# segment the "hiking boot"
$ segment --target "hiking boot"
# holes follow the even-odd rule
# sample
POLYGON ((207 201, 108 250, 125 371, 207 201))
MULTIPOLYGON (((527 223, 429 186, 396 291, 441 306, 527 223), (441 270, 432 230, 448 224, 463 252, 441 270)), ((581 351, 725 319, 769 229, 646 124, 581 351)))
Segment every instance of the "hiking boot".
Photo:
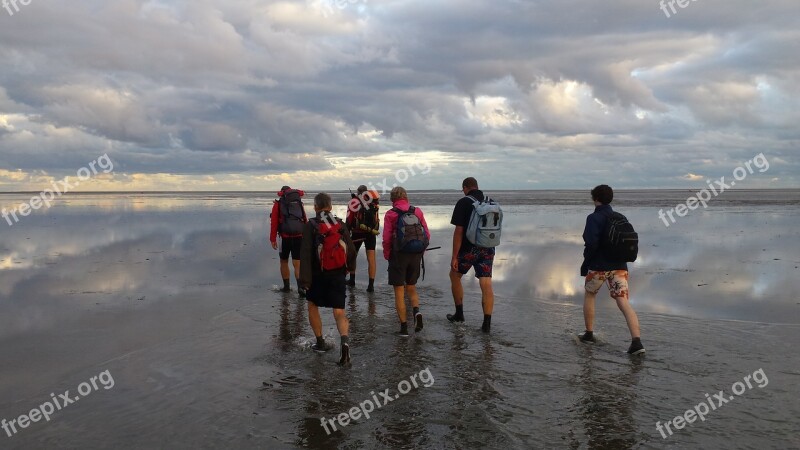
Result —
POLYGON ((321 343, 316 343, 312 345, 311 349, 316 352, 320 353, 324 353, 330 350, 331 348, 330 344, 325 343, 319 344, 321 343))
POLYGON ((350 355, 349 344, 343 344, 341 348, 341 355, 340 360, 337 365, 343 365, 350 364, 350 355))
POLYGON ((374 292, 374 286, 370 284, 367 288, 366 291, 370 293, 374 292))
POLYGON ((399 332, 398 335, 402 337, 409 337, 409 335, 407 323, 406 324, 405 322, 401 324, 401 327, 399 332))
POLYGON ((418 312, 415 316, 415 332, 420 332, 423 328, 423 323, 422 314, 418 312))
POLYGON ((640 339, 636 337, 632 342, 627 352, 629 355, 633 355, 644 354, 646 350, 645 349, 642 344, 640 339))
POLYGON ((447 314, 446 316, 448 321, 453 322, 464 322, 464 318, 463 315, 460 316, 456 314, 447 314))
POLYGON ((280 289, 280 292, 287 293, 291 291, 290 287, 284 287, 280 289))
POLYGON ((347 285, 352 287, 355 286, 355 279, 354 277, 350 277, 347 283, 347 285))
POLYGON ((484 333, 490 333, 491 327, 492 326, 488 323, 484 323, 481 328, 481 331, 484 333))
POLYGON ((595 343, 597 342, 594 336, 593 337, 593 332, 586 331, 578 335, 581 342, 590 343, 595 343))

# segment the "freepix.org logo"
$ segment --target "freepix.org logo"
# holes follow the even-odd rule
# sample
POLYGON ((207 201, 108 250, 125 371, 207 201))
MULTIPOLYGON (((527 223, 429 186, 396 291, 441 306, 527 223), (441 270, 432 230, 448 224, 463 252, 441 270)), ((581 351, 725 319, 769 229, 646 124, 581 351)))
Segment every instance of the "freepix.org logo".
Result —
POLYGON ((2 8, 6 10, 11 17, 16 13, 20 11, 20 6, 27 6, 31 4, 33 0, 2 0, 2 8))
POLYGON ((4 208, 0 211, 0 215, 5 219, 9 226, 11 226, 20 221, 20 216, 24 217, 30 215, 32 211, 40 209, 43 206, 50 207, 52 202, 57 196, 61 196, 79 185, 81 181, 85 181, 98 174, 98 168, 102 169, 103 173, 107 174, 113 171, 114 165, 106 153, 84 167, 78 170, 76 174, 79 181, 70 182, 70 177, 68 176, 59 181, 55 181, 51 183, 53 189, 46 189, 39 194, 33 197, 29 201, 9 210, 4 208))

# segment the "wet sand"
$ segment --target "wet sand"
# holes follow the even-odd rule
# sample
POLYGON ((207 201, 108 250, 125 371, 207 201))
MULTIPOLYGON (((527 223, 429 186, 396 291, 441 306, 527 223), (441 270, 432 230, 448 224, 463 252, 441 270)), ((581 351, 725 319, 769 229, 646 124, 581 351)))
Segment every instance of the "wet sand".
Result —
MULTIPOLYGON (((629 340, 622 316, 604 292, 598 299, 597 347, 577 345, 570 335, 582 329, 580 261, 582 223, 592 207, 535 195, 508 202, 505 233, 495 268, 496 305, 491 336, 479 332, 481 314, 478 285, 472 277, 465 279, 467 324, 455 327, 443 318, 452 308, 446 269, 451 234, 449 202, 431 200, 440 194, 419 194, 437 245, 446 247, 426 255, 427 275, 419 284, 426 329, 405 339, 398 337, 391 287, 385 285, 385 263, 379 258, 377 292, 366 294, 366 260, 360 254, 359 285, 349 293, 353 366, 337 368, 336 355, 311 353, 305 301, 278 291, 277 254, 266 244, 268 197, 255 195, 76 195, 5 230, 0 238, 0 351, 4 362, 0 384, 0 419, 10 420, 84 381, 106 369, 114 376, 114 388, 98 390, 11 437, 0 435, 2 448, 648 448, 800 448, 797 402, 800 350, 790 344, 800 329, 800 269, 797 194, 790 191, 785 202, 730 202, 693 213, 666 229, 646 200, 620 198, 620 207, 644 237, 640 260, 632 266, 632 303, 640 315, 647 356, 632 359, 624 353, 629 340), (768 386, 750 389, 698 422, 663 439, 654 425, 672 418, 761 368, 768 377, 768 386), (415 389, 329 437, 319 422, 353 407, 427 367, 434 377, 433 386, 415 389)), ((338 344, 331 313, 323 313, 324 333, 338 344)), ((669 205, 680 194, 659 195, 649 203, 669 205)), ((18 197, 0 196, 4 206, 18 201, 18 197)))

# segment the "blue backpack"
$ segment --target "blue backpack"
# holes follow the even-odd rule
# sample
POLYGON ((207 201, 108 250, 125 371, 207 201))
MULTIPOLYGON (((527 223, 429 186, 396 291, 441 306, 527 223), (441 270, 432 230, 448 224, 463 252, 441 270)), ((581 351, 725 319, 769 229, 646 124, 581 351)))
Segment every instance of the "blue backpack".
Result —
POLYGON ((408 211, 403 211, 395 207, 391 210, 397 213, 398 217, 395 229, 393 244, 393 250, 403 253, 423 253, 429 244, 429 240, 422 224, 419 218, 415 213, 415 207, 410 206, 408 211))
POLYGON ((468 241, 477 247, 488 248, 492 248, 498 246, 500 242, 503 214, 502 210, 499 204, 486 196, 484 201, 479 201, 473 197, 469 196, 473 201, 473 208, 467 228, 466 236, 468 241))

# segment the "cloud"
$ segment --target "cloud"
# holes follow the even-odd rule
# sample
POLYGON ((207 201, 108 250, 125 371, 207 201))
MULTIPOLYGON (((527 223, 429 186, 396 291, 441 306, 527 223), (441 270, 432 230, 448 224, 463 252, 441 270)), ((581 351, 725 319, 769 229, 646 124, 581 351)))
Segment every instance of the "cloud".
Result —
MULTIPOLYGON (((621 187, 686 187, 700 181, 680 174, 725 173, 760 152, 777 161, 771 179, 751 180, 757 187, 796 187, 800 173, 796 153, 800 136, 800 66, 793 44, 800 36, 790 18, 797 15, 792 0, 769 0, 757 3, 731 0, 723 11, 712 2, 697 2, 667 19, 656 3, 631 0, 591 4, 576 0, 557 2, 493 2, 486 0, 445 0, 434 2, 383 0, 333 2, 310 0, 259 1, 161 0, 82 0, 60 4, 30 3, 14 15, 0 17, 0 170, 66 175, 106 152, 118 163, 118 189, 141 190, 142 185, 257 188, 293 176, 324 188, 343 188, 350 180, 346 161, 375 172, 401 168, 381 166, 381 155, 441 154, 428 177, 414 181, 416 187, 431 188, 454 185, 467 173, 503 173, 487 183, 494 188, 583 188, 599 180, 621 187)), ((15 180, 7 189, 31 188, 26 180, 15 180)))

